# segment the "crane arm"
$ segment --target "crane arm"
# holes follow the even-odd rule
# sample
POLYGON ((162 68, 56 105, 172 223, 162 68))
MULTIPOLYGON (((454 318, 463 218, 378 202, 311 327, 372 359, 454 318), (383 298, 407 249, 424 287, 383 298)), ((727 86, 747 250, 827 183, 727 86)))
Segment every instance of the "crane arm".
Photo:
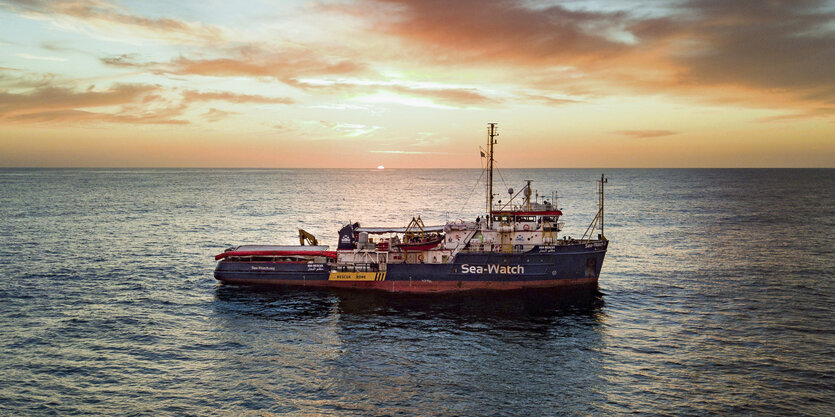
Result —
POLYGON ((317 246, 318 242, 314 235, 311 234, 302 229, 298 229, 299 233, 300 245, 304 246, 306 241, 308 245, 313 246, 317 246))

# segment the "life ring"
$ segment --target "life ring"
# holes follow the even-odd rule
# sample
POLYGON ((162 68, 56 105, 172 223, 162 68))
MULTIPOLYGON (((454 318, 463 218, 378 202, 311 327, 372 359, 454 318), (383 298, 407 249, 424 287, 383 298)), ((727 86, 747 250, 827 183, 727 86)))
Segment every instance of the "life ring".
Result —
POLYGON ((526 224, 523 227, 523 228, 525 231, 529 231, 530 230, 530 226, 526 224))
POLYGON ((421 254, 418 255, 418 260, 421 262, 423 262, 423 255, 421 254))

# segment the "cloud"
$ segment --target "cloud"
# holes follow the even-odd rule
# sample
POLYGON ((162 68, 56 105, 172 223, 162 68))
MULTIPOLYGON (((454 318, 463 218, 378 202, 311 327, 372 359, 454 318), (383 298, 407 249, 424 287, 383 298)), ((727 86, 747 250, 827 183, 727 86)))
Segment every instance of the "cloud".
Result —
POLYGON ((250 46, 238 49, 236 56, 231 57, 200 59, 180 57, 161 67, 160 71, 183 75, 226 76, 240 76, 272 78, 291 84, 296 84, 299 77, 327 75, 332 76, 361 74, 367 71, 365 64, 351 59, 333 58, 328 58, 307 50, 286 50, 277 52, 254 50, 250 46))
POLYGON ((135 102, 141 97, 152 92, 159 90, 157 86, 130 84, 118 84, 110 88, 102 90, 95 90, 92 85, 87 90, 79 91, 66 87, 50 85, 44 85, 24 93, 12 93, 5 91, 0 92, 0 113, 7 115, 39 111, 112 106, 135 102))
POLYGON ((149 18, 135 14, 116 4, 103 0, 81 1, 17 0, 9 0, 0 5, 5 8, 31 18, 49 21, 57 26, 74 30, 95 29, 112 39, 125 37, 127 31, 132 35, 176 44, 219 43, 225 40, 224 31, 219 27, 169 18, 149 18))
POLYGON ((210 108, 207 112, 203 114, 203 117, 207 119, 210 122, 216 122, 229 116, 234 115, 241 114, 237 112, 225 111, 214 108, 210 108))
POLYGON ((372 113, 379 113, 379 110, 367 105, 350 104, 346 103, 325 103, 327 104, 313 105, 307 107, 313 109, 338 110, 357 110, 366 111, 372 113))
POLYGON ((101 62, 109 66, 118 67, 133 68, 148 67, 151 65, 137 62, 136 57, 137 59, 137 54, 122 54, 117 56, 100 58, 101 62))
MULTIPOLYGON (((290 49, 279 51, 272 51, 250 45, 231 49, 227 57, 199 59, 180 56, 168 62, 138 62, 133 54, 102 58, 101 62, 113 67, 145 69, 158 74, 193 75, 223 77, 247 77, 275 79, 298 89, 319 94, 338 94, 369 95, 383 92, 427 99, 432 101, 455 106, 466 106, 487 105, 501 103, 500 99, 487 96, 474 87, 447 86, 440 84, 417 83, 382 79, 380 75, 370 71, 365 63, 346 59, 330 57, 307 50, 290 49)), ((185 95, 188 100, 211 99, 224 99, 230 101, 246 101, 247 96, 215 95, 190 93, 185 95)), ((292 104, 294 100, 287 98, 271 100, 267 99, 261 102, 292 104)), ((258 97, 249 95, 250 101, 258 102, 258 97)))
POLYGON ((762 118, 757 121, 762 122, 769 123, 772 122, 786 122, 817 117, 822 118, 828 117, 835 113, 835 106, 830 106, 828 107, 814 108, 799 112, 779 115, 762 118))
POLYGON ((623 130, 619 131, 614 131, 613 133, 630 137, 635 138, 646 138, 667 136, 674 135, 678 134, 679 132, 672 131, 668 130, 623 130))
MULTIPOLYGON (((473 106, 499 104, 502 100, 487 96, 474 87, 449 86, 436 83, 426 83, 408 82, 400 80, 378 80, 341 78, 337 80, 319 79, 304 79, 297 81, 293 85, 307 91, 361 95, 385 94, 427 99, 433 102, 455 106, 473 106)), ((409 105, 409 100, 397 102, 409 105)))
POLYGON ((292 123, 288 122, 283 122, 272 125, 272 128, 282 133, 290 132, 299 130, 299 127, 292 123))
POLYGON ((438 62, 460 63, 470 61, 491 62, 501 65, 508 64, 541 66, 546 63, 561 65, 577 64, 586 61, 598 61, 630 48, 629 44, 615 36, 618 28, 623 27, 629 20, 624 12, 603 12, 573 11, 561 6, 530 8, 522 1, 505 1, 485 2, 478 0, 466 0, 451 2, 440 0, 370 0, 365 12, 375 20, 373 25, 377 30, 400 37, 427 47, 427 56, 438 62))
MULTIPOLYGON (((100 122, 109 123, 144 124, 189 124, 184 117, 192 104, 217 101, 239 104, 293 104, 294 100, 288 97, 275 97, 253 94, 244 94, 222 91, 177 90, 156 85, 135 83, 118 83, 101 87, 91 84, 85 86, 73 81, 61 80, 51 73, 31 73, 12 68, 0 67, 0 121, 15 123, 56 123, 63 124, 100 122)), ((132 67, 146 64, 136 63, 134 55, 120 55, 108 60, 109 65, 132 67)), ((212 122, 235 113, 215 109, 204 115, 212 122)))
POLYGON ((173 118, 182 115, 182 108, 175 107, 157 111, 152 111, 139 114, 116 114, 75 110, 65 110, 43 111, 1 117, 0 120, 6 120, 10 122, 27 123, 46 123, 63 124, 70 123, 74 124, 91 122, 142 124, 182 125, 191 123, 186 120, 173 118))
POLYGON ((375 133, 384 129, 382 126, 354 123, 336 122, 324 120, 289 120, 269 125, 277 135, 287 135, 291 134, 295 140, 301 137, 308 141, 351 139, 360 138, 364 140, 373 140, 375 133))
POLYGON ((203 58, 179 56, 168 62, 139 62, 135 55, 125 54, 113 57, 100 58, 101 62, 112 67, 146 69, 157 74, 192 75, 222 77, 247 77, 279 80, 289 85, 299 86, 299 78, 322 76, 341 76, 370 74, 367 65, 357 60, 330 56, 303 48, 294 48, 273 50, 251 45, 246 45, 217 51, 220 56, 203 58))
POLYGON ((292 104, 296 101, 287 97, 270 97, 259 95, 238 94, 229 92, 200 92, 189 90, 183 92, 183 97, 186 102, 211 101, 223 101, 235 103, 248 103, 271 104, 292 104))
POLYGON ((489 97, 481 93, 476 88, 412 88, 404 86, 393 86, 387 88, 394 92, 404 94, 411 96, 423 97, 444 103, 459 105, 475 105, 494 104, 501 101, 498 99, 489 97))
POLYGON ((25 53, 19 53, 15 55, 24 59, 37 60, 51 61, 62 62, 66 62, 67 60, 66 58, 47 56, 41 56, 33 55, 25 53))
MULTIPOLYGON (((100 122, 138 124, 186 124, 190 122, 181 118, 193 103, 220 101, 238 104, 293 104, 291 98, 241 94, 220 91, 204 92, 185 90, 178 96, 158 85, 136 84, 118 84, 105 88, 97 88, 91 85, 84 89, 78 89, 70 83, 62 83, 49 74, 37 76, 28 74, 17 78, 0 78, 0 86, 5 84, 16 90, 0 90, 0 120, 21 123, 45 123, 100 122)), ((210 121, 216 121, 237 113, 211 108, 203 116, 210 121)))
POLYGON ((835 12, 824 10, 825 2, 810 0, 732 1, 704 0, 691 0, 684 8, 700 18, 686 28, 686 32, 696 44, 692 53, 678 58, 678 62, 685 64, 689 72, 687 77, 704 83, 743 83, 768 88, 810 88, 825 87, 831 93, 835 92, 835 30, 835 12))
POLYGON ((71 83, 58 81, 52 74, 26 74, 14 77, 0 77, 0 121, 16 123, 57 123, 62 124, 96 122, 142 124, 185 124, 189 122, 179 118, 187 108, 183 103, 173 103, 161 97, 162 87, 156 85, 138 84, 117 84, 104 88, 98 88, 94 85, 90 85, 85 88, 79 88, 71 83))
MULTIPOLYGON (((101 58, 101 62, 112 68, 133 69, 165 76, 247 77, 268 81, 276 80, 313 94, 376 95, 403 104, 466 107, 498 106, 509 101, 535 102, 551 106, 569 104, 602 96, 640 94, 665 94, 718 104, 783 110, 801 117, 833 117, 835 87, 835 11, 826 0, 666 0, 629 8, 614 2, 604 9, 596 2, 532 2, 528 0, 483 1, 479 0, 362 0, 305 7, 305 12, 349 14, 351 23, 330 31, 320 27, 290 41, 279 38, 241 45, 240 39, 254 39, 249 27, 231 36, 231 29, 183 19, 149 17, 111 1, 69 1, 21 0, 4 2, 3 8, 74 30, 96 30, 111 38, 154 39, 169 43, 204 46, 212 48, 179 48, 180 56, 144 62, 134 53, 101 58), (450 85, 408 85, 384 74, 389 69, 422 74, 423 79, 445 80, 450 85), (485 75, 480 82, 496 84, 499 91, 537 91, 511 98, 452 81, 485 75), (314 43, 321 34, 328 42, 314 43), (333 32, 344 36, 334 42, 333 32)), ((277 35, 278 29, 258 26, 258 30, 277 35)))
POLYGON ((561 98, 556 98, 548 96, 533 94, 526 94, 521 97, 522 100, 528 101, 532 101, 537 102, 548 105, 558 105, 575 104, 585 102, 582 100, 571 99, 561 98))
POLYGON ((370 135, 383 127, 379 126, 371 126, 362 124, 350 123, 336 123, 325 121, 319 121, 319 124, 324 127, 339 133, 343 137, 351 138, 370 135))
POLYGON ((367 17, 368 32, 398 37, 406 50, 425 65, 479 68, 505 68, 512 79, 506 80, 523 87, 586 96, 638 93, 643 94, 674 94, 718 103, 734 96, 743 105, 754 107, 807 109, 825 107, 835 102, 835 13, 825 0, 736 0, 691 0, 666 2, 648 17, 644 9, 612 11, 567 4, 538 5, 522 0, 486 2, 475 0, 449 2, 437 0, 366 0, 348 14, 367 17))
POLYGON ((55 74, 49 73, 31 73, 20 69, 0 67, 0 93, 10 89, 32 89, 48 87, 52 87, 56 85, 56 78, 55 74))

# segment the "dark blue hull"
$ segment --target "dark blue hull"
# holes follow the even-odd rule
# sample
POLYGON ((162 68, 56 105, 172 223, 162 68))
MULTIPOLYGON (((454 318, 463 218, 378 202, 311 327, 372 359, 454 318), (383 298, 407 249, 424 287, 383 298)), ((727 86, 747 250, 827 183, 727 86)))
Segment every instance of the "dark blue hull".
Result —
POLYGON ((536 288, 596 284, 606 252, 608 242, 604 241, 549 247, 538 247, 525 253, 480 252, 463 252, 458 254, 452 263, 403 263, 371 266, 370 270, 357 270, 352 266, 339 266, 329 263, 297 263, 224 261, 219 262, 214 274, 216 279, 225 282, 238 284, 365 288, 373 288, 391 291, 426 292, 458 291, 476 289, 505 289, 536 288))

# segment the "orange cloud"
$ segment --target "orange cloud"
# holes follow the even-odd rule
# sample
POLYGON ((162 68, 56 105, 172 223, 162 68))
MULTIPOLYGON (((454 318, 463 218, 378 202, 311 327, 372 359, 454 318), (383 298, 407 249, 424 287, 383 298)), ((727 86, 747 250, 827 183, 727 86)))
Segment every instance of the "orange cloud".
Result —
POLYGON ((229 92, 199 92, 190 90, 183 93, 183 97, 186 102, 209 101, 225 101, 235 103, 253 103, 276 104, 292 104, 296 101, 287 97, 270 97, 259 95, 236 94, 229 92))
MULTIPOLYGON (((15 123, 74 123, 97 122, 140 124, 188 124, 187 120, 181 119, 192 103, 214 101, 223 101, 238 104, 293 104, 293 99, 286 97, 272 97, 260 95, 239 94, 221 91, 203 92, 191 90, 182 91, 179 98, 172 94, 177 90, 167 90, 158 85, 136 84, 118 84, 105 88, 96 88, 93 84, 82 90, 70 82, 57 80, 52 74, 36 74, 26 73, 14 76, 9 75, 9 71, 0 71, 0 120, 15 123), (94 111, 97 107, 103 111, 94 111)), ((236 113, 214 109, 209 118, 213 121, 236 113)))
POLYGON ((159 74, 193 75, 227 77, 236 77, 271 78, 293 85, 299 85, 298 78, 317 76, 337 76, 370 74, 364 63, 355 60, 336 57, 329 57, 304 49, 266 50, 250 45, 225 51, 227 56, 211 58, 189 58, 181 56, 168 62, 138 62, 133 55, 124 54, 119 56, 102 58, 101 62, 107 65, 117 67, 146 69, 159 74))
POLYGON ((24 15, 47 20, 57 23, 67 19, 83 23, 87 27, 95 28, 104 32, 121 36, 126 30, 149 37, 179 43, 217 43, 224 40, 224 33, 220 28, 196 22, 188 22, 176 19, 166 18, 153 19, 132 14, 115 4, 103 0, 91 1, 59 1, 37 0, 10 0, 1 5, 6 8, 24 15))
POLYGON ((561 105, 581 103, 584 102, 581 100, 570 99, 560 98, 556 98, 542 95, 530 94, 524 94, 522 99, 530 101, 534 101, 548 105, 561 105))
POLYGON ((152 92, 157 91, 159 87, 146 85, 120 84, 105 90, 93 90, 92 86, 83 92, 64 87, 48 85, 40 86, 26 93, 10 93, 6 91, 0 92, 0 111, 6 118, 10 115, 30 113, 40 111, 59 110, 120 105, 137 101, 141 97, 152 92))
POLYGON ((440 63, 491 62, 500 65, 508 64, 541 66, 545 64, 564 65, 576 65, 586 61, 596 61, 622 53, 631 47, 617 38, 616 28, 622 27, 629 21, 625 13, 584 12, 569 10, 560 6, 531 9, 527 2, 517 1, 484 2, 477 0, 467 0, 454 2, 414 0, 370 0, 366 13, 374 19, 373 27, 428 47, 428 56, 440 63))
POLYGON ((486 96, 474 88, 413 88, 405 86, 393 86, 385 88, 395 92, 413 96, 430 98, 430 99, 444 103, 444 102, 456 105, 473 105, 494 104, 499 102, 500 100, 486 96))
POLYGON ((467 0, 453 2, 417 0, 366 0, 360 10, 349 11, 354 16, 368 16, 369 32, 393 35, 413 48, 423 62, 433 65, 509 68, 517 83, 544 90, 583 96, 608 95, 622 93, 676 94, 717 102, 740 92, 736 99, 747 106, 775 108, 794 108, 811 116, 821 116, 821 108, 830 109, 835 100, 835 33, 832 29, 835 13, 821 0, 724 1, 720 0, 691 0, 664 4, 666 14, 647 18, 630 11, 578 11, 559 4, 539 7, 522 0, 490 2, 467 0))
POLYGON ((389 92, 412 97, 426 98, 434 102, 456 106, 484 105, 497 104, 502 100, 486 96, 476 88, 458 87, 445 87, 438 85, 429 85, 417 83, 406 83, 395 81, 378 81, 341 79, 340 81, 318 80, 309 80, 294 82, 290 85, 309 91, 332 93, 353 94, 357 95, 364 94, 373 94, 383 92, 389 92))
MULTIPOLYGON (((420 97, 443 103, 455 105, 484 105, 497 103, 501 100, 485 96, 475 88, 452 87, 448 88, 420 85, 405 85, 390 81, 371 81, 367 78, 346 80, 345 76, 366 76, 376 78, 381 76, 368 70, 364 63, 338 58, 327 58, 310 51, 292 50, 273 52, 250 46, 233 49, 231 57, 204 59, 179 57, 167 63, 153 62, 144 63, 135 61, 133 55, 123 55, 100 59, 107 65, 119 67, 145 68, 157 73, 183 75, 201 75, 205 76, 271 78, 281 81, 288 85, 310 92, 327 93, 372 94, 384 91, 415 97, 420 97), (340 81, 310 80, 314 77, 337 78, 340 81)), ((259 96, 187 92, 183 96, 188 100, 222 100, 238 102, 258 102, 292 104, 292 100, 288 98, 271 99, 259 96)))
POLYGON ((306 50, 291 50, 279 52, 255 51, 248 47, 238 50, 238 56, 230 58, 194 59, 179 57, 160 69, 160 71, 182 75, 235 76, 267 77, 294 84, 298 78, 308 76, 331 75, 355 75, 367 72, 366 65, 353 60, 337 58, 328 59, 306 50))
POLYGON ((187 120, 175 119, 182 114, 183 107, 176 106, 161 110, 144 112, 137 114, 115 114, 68 109, 66 110, 42 111, 6 116, 1 119, 14 123, 50 123, 55 124, 70 123, 75 124, 89 122, 124 123, 133 124, 160 124, 179 125, 190 124, 187 120))
POLYGON ((221 110, 214 108, 210 108, 207 112, 203 114, 203 117, 207 119, 210 122, 215 122, 225 118, 231 115, 241 114, 240 113, 221 110))
POLYGON ((189 122, 179 118, 186 110, 184 103, 171 103, 160 95, 163 91, 162 87, 156 85, 138 84, 117 84, 104 88, 96 88, 93 84, 84 89, 80 89, 72 83, 59 81, 52 74, 37 74, 25 73, 12 76, 0 71, 0 121, 21 124, 70 124, 96 122, 140 124, 185 124, 189 122))

